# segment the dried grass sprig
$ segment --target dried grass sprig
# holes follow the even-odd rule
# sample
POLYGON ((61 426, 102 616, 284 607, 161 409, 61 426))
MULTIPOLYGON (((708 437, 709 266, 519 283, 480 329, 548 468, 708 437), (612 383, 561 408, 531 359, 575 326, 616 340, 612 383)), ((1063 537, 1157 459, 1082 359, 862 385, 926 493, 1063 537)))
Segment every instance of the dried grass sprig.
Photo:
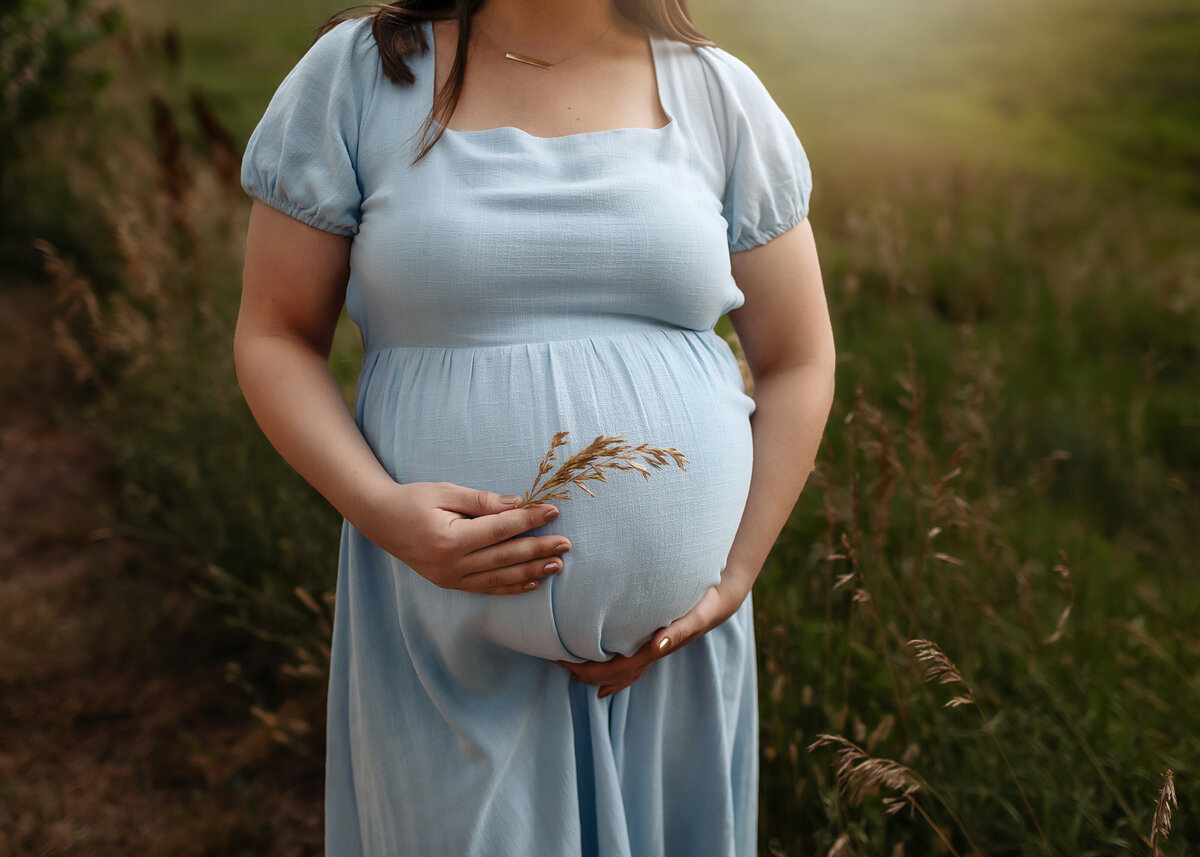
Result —
POLYGON ((887 814, 897 814, 906 808, 920 815, 930 826, 950 854, 961 857, 943 830, 928 813, 917 797, 919 793, 929 793, 950 816, 976 855, 983 853, 976 845, 957 815, 943 797, 911 768, 893 760, 873 757, 859 746, 843 736, 822 733, 807 749, 811 752, 824 747, 836 748, 836 776, 839 787, 851 803, 857 805, 865 797, 881 788, 890 789, 898 794, 883 801, 887 814))
POLYGON ((965 691, 948 702, 944 706, 950 708, 977 703, 974 695, 956 666, 934 642, 921 639, 915 639, 908 642, 922 668, 923 681, 944 684, 959 684, 965 691))
POLYGON ((836 748, 836 774, 839 786, 853 805, 859 804, 865 797, 881 788, 886 788, 896 792, 904 799, 922 790, 922 783, 915 773, 905 765, 888 759, 874 758, 856 744, 843 736, 820 733, 808 749, 812 751, 825 747, 836 748))
POLYGON ((580 451, 566 459, 555 471, 554 466, 558 459, 557 450, 566 444, 569 432, 562 431, 554 433, 550 448, 541 461, 533 484, 523 496, 522 508, 557 500, 571 499, 570 489, 575 486, 590 496, 595 496, 587 483, 608 482, 606 473, 610 471, 630 471, 638 473, 648 481, 652 470, 675 466, 683 471, 687 470, 688 459, 676 449, 655 447, 646 444, 632 445, 623 436, 598 436, 580 451))
POLYGON ((1171 827, 1173 810, 1178 807, 1173 771, 1169 770, 1162 773, 1163 784, 1159 795, 1153 820, 1150 841, 1153 857, 1160 857, 1159 839, 1166 840, 1169 835, 1171 827))

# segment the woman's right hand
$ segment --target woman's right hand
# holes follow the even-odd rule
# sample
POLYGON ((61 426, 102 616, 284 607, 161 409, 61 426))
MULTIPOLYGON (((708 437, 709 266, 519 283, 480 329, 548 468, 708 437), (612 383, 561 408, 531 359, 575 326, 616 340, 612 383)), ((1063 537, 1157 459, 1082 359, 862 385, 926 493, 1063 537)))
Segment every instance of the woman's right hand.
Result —
POLYGON ((356 525, 368 538, 440 588, 487 594, 515 594, 536 590, 540 580, 562 571, 563 555, 572 548, 569 540, 561 535, 518 537, 523 533, 555 520, 559 511, 549 504, 520 509, 521 499, 449 483, 392 483, 374 497, 356 525))

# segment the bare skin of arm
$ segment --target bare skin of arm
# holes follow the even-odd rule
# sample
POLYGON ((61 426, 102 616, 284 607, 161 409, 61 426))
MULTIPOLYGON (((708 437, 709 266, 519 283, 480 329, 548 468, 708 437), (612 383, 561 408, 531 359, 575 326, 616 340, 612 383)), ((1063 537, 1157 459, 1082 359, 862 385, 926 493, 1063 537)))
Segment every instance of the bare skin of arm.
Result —
POLYGON ((756 410, 751 418, 754 460, 747 502, 719 584, 710 588, 691 611, 654 635, 637 653, 605 662, 576 663, 558 662, 577 679, 598 686, 602 697, 628 687, 655 662, 724 622, 737 611, 747 596, 815 464, 816 455, 833 400, 835 360, 834 343, 813 234, 808 219, 766 244, 731 255, 733 277, 746 296, 745 305, 730 314, 754 378, 756 410))
POLYGON ((486 490, 447 483, 396 483, 379 462, 354 422, 328 365, 334 330, 344 302, 349 273, 350 240, 306 225, 257 201, 250 216, 242 296, 234 343, 238 381, 258 424, 281 455, 365 536, 440 587, 480 593, 515 594, 537 588, 539 580, 560 571, 571 542, 563 536, 526 537, 521 534, 556 518, 558 510, 548 504, 519 510, 520 498, 500 496, 486 490))

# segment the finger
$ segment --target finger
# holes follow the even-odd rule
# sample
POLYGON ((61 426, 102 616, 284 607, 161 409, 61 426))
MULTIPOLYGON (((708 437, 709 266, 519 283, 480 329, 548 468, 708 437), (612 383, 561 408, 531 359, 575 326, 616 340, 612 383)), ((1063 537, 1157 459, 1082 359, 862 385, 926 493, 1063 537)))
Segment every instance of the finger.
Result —
POLYGON ((655 660, 660 659, 690 642, 701 633, 700 624, 696 619, 689 617, 684 617, 654 635, 649 645, 651 658, 655 660))
POLYGON ((619 692, 631 686, 633 681, 612 685, 602 686, 598 693, 598 698, 602 699, 619 692))
POLYGON ((517 565, 470 574, 462 578, 462 588, 467 591, 480 592, 488 592, 537 581, 561 572, 563 565, 562 560, 557 558, 549 559, 541 558, 517 565))
POLYGON ((627 688, 642 677, 649 667, 647 666, 636 671, 634 674, 626 676, 621 679, 601 685, 598 694, 598 698, 604 698, 627 688))
POLYGON ((649 652, 652 659, 659 659, 684 646, 716 624, 711 605, 715 602, 714 590, 709 590, 697 605, 689 612, 654 635, 645 647, 649 652))
POLYGON ((572 678, 577 681, 594 686, 601 687, 620 685, 626 686, 636 679, 637 675, 627 676, 617 676, 601 679, 586 678, 572 675, 572 678))
POLYGON ((662 658, 684 645, 692 639, 694 633, 681 619, 656 634, 651 641, 651 652, 654 659, 662 658))
POLYGON ((646 670, 651 665, 647 663, 634 666, 627 666, 620 669, 599 671, 590 669, 581 670, 577 669, 569 670, 573 678, 584 683, 596 685, 603 685, 617 683, 622 681, 631 680, 646 670))
POLYGON ((527 581, 527 582, 489 589, 483 590, 481 594, 496 595, 507 595, 522 594, 533 591, 539 588, 539 581, 527 581))
POLYGON ((503 496, 493 492, 449 483, 444 483, 449 497, 444 501, 446 509, 474 517, 496 514, 519 507, 523 499, 517 496, 503 496))
POLYGON ((590 684, 599 684, 610 681, 616 673, 608 674, 599 674, 593 668, 599 666, 607 666, 607 664, 588 662, 579 663, 562 661, 555 662, 565 669, 573 679, 590 684))
POLYGON ((589 677, 589 676, 572 672, 570 677, 574 680, 584 683, 594 685, 601 685, 609 682, 613 679, 607 678, 602 679, 589 677))
POLYGON ((567 662, 558 662, 578 677, 582 681, 595 684, 614 681, 623 676, 644 670, 656 659, 651 650, 651 640, 630 656, 616 656, 608 661, 575 663, 567 662))
POLYGON ((562 662, 563 666, 577 679, 589 683, 599 683, 612 680, 612 678, 623 673, 626 668, 621 664, 613 665, 612 662, 595 662, 573 663, 562 662))
POLYGON ((514 509, 480 517, 459 519, 452 522, 455 531, 461 539, 460 543, 468 553, 499 543, 533 529, 549 523, 558 517, 558 511, 554 506, 540 505, 524 509, 514 509))
POLYGON ((537 560, 548 561, 561 556, 570 550, 572 544, 565 536, 548 536, 515 538, 471 552, 462 560, 462 567, 468 576, 474 574, 521 564, 537 560))

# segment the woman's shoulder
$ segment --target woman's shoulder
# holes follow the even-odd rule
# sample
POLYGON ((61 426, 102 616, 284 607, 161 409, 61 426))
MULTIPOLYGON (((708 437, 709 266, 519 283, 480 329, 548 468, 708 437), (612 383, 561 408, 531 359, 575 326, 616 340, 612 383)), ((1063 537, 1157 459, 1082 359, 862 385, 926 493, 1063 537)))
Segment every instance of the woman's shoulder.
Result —
POLYGON ((241 180, 246 193, 312 226, 341 235, 351 235, 357 231, 360 200, 357 171, 362 125, 378 84, 380 67, 369 19, 353 19, 340 23, 318 38, 280 84, 250 138, 243 157, 241 180))
POLYGON ((674 41, 672 52, 681 71, 684 86, 692 97, 704 99, 715 113, 727 119, 733 114, 744 112, 752 114, 775 107, 775 101, 755 71, 742 59, 716 44, 692 45, 674 41))
POLYGON ((308 127, 313 134, 328 127, 334 117, 338 118, 342 133, 346 134, 351 125, 358 126, 367 115, 384 78, 379 53, 372 29, 372 17, 349 18, 338 22, 316 39, 288 73, 276 91, 262 121, 268 124, 285 120, 295 123, 294 127, 308 127))
POLYGON ((732 253, 756 246, 785 231, 807 215, 811 176, 806 154, 791 123, 754 70, 745 61, 719 46, 673 42, 668 49, 679 103, 683 103, 693 134, 722 177, 721 193, 724 215, 729 224, 729 244, 732 253))
POLYGON ((741 86, 752 80, 757 82, 758 78, 749 65, 737 56, 716 44, 690 46, 706 72, 722 82, 735 86, 741 86))
POLYGON ((381 65, 372 29, 372 18, 368 16, 343 20, 336 24, 317 38, 294 68, 292 74, 302 74, 316 78, 350 76, 373 82, 375 70, 381 65))

